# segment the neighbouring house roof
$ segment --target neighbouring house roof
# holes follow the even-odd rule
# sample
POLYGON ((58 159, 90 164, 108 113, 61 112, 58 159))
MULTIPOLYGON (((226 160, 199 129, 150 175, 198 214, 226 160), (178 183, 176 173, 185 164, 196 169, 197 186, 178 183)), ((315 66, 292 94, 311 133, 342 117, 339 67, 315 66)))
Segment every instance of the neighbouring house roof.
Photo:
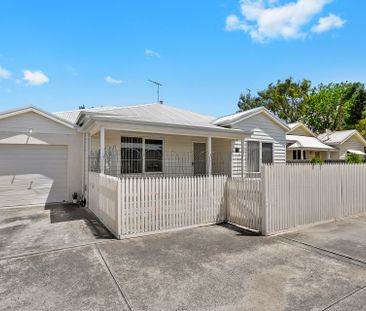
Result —
POLYGON ((53 121, 60 124, 70 128, 75 128, 75 123, 69 121, 57 115, 49 113, 37 107, 31 105, 29 106, 7 111, 2 113, 0 113, 0 120, 3 119, 23 114, 31 112, 35 113, 53 121))
POLYGON ((342 144, 347 141, 347 140, 353 136, 355 136, 365 147, 366 145, 366 141, 358 131, 353 129, 354 130, 349 130, 330 132, 326 132, 322 134, 319 135, 318 138, 320 140, 324 143, 331 145, 338 145, 342 144))
POLYGON ((292 135, 286 135, 286 139, 287 143, 292 143, 287 149, 291 150, 298 149, 307 149, 329 151, 333 150, 335 149, 325 144, 320 141, 315 137, 304 136, 292 135))
POLYGON ((287 134, 289 134, 293 133, 296 129, 301 128, 310 135, 314 137, 316 137, 316 135, 303 123, 299 121, 298 122, 287 124, 290 129, 287 134))
POLYGON ((213 124, 223 126, 231 126, 239 122, 247 119, 259 114, 264 114, 275 123, 287 131, 289 130, 289 127, 279 118, 271 112, 264 107, 260 107, 252 109, 246 111, 240 112, 233 114, 217 118, 217 119, 213 121, 213 124))
POLYGON ((117 107, 104 107, 55 113, 57 116, 62 117, 81 126, 94 121, 120 123, 138 125, 138 124, 162 127, 187 128, 225 133, 231 133, 241 135, 245 134, 245 131, 238 129, 230 129, 217 125, 213 124, 215 117, 204 115, 168 105, 159 103, 152 103, 133 106, 117 107))
POLYGON ((366 154, 366 153, 363 152, 358 150, 348 149, 347 152, 350 153, 361 155, 361 156, 365 156, 366 154))

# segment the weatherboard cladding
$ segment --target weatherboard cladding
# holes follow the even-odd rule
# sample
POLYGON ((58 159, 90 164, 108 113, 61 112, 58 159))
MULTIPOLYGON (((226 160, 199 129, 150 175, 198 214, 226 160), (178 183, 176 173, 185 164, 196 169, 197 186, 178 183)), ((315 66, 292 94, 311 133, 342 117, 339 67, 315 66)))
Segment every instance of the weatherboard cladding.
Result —
MULTIPOLYGON (((286 163, 286 145, 285 130, 276 124, 269 118, 262 114, 258 114, 254 116, 243 121, 239 121, 239 122, 235 124, 235 128, 241 129, 243 130, 252 131, 252 134, 248 136, 245 141, 244 146, 244 165, 246 162, 247 140, 255 140, 265 142, 273 142, 273 160, 275 164, 282 164, 286 163)), ((239 149, 240 151, 239 153, 233 153, 232 169, 234 177, 235 176, 241 173, 241 142, 236 140, 234 146, 234 151, 239 149)))
POLYGON ((350 138, 344 143, 338 147, 339 149, 339 155, 341 160, 343 160, 345 159, 347 154, 347 150, 355 150, 359 151, 364 152, 364 145, 359 142, 361 141, 358 140, 353 136, 350 138))

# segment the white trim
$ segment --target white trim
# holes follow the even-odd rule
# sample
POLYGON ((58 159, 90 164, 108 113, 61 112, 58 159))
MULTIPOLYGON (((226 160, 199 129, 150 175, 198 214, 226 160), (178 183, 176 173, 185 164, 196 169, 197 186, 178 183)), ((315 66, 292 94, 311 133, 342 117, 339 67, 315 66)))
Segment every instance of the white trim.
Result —
POLYGON ((70 122, 69 122, 47 112, 36 107, 32 106, 29 106, 21 108, 12 110, 4 112, 0 114, 0 120, 3 119, 31 112, 35 113, 49 119, 55 122, 63 125, 70 128, 74 129, 78 128, 75 125, 70 122))

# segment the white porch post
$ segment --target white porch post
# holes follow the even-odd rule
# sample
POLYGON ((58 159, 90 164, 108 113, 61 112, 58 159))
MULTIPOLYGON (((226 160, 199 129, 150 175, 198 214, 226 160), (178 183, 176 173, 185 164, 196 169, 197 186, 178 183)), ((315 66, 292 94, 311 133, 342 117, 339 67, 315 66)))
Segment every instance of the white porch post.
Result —
POLYGON ((330 160, 331 156, 330 158, 330 151, 327 151, 326 154, 326 159, 329 160, 330 160))
POLYGON ((100 131, 100 173, 103 174, 104 174, 105 170, 105 128, 101 128, 100 131))
POLYGON ((206 147, 207 145, 206 155, 207 175, 210 176, 212 175, 212 137, 208 136, 210 137, 207 137, 207 142, 206 147))
POLYGON ((244 161, 244 153, 245 141, 243 138, 241 141, 241 177, 244 178, 244 166, 245 168, 244 161))

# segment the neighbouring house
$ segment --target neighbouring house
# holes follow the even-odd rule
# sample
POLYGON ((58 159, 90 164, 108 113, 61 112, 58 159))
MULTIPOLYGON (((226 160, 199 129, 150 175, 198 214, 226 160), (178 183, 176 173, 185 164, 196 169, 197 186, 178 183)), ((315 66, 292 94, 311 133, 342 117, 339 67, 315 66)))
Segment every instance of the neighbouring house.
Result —
POLYGON ((338 157, 338 150, 320 141, 316 136, 306 125, 301 122, 295 122, 297 123, 288 124, 289 130, 286 135, 287 153, 287 162, 297 161, 296 162, 302 161, 307 162, 316 157, 323 160, 327 160, 334 159, 338 157))
POLYGON ((215 120, 213 124, 232 129, 241 129, 250 133, 244 139, 235 141, 233 148, 232 159, 232 176, 237 177, 243 175, 246 177, 253 177, 260 176, 260 170, 261 164, 286 164, 286 133, 289 129, 285 123, 264 107, 259 107, 250 110, 222 117, 215 120))
POLYGON ((324 133, 319 135, 318 137, 323 143, 333 147, 337 151, 330 154, 332 155, 331 159, 345 160, 348 153, 352 153, 361 155, 364 159, 366 155, 365 151, 366 145, 366 141, 360 133, 356 130, 346 130, 342 131, 333 131, 335 132, 327 131, 324 133))
POLYGON ((125 107, 105 107, 62 112, 52 114, 32 106, 0 113, 0 207, 58 202, 71 201, 73 192, 82 193, 88 189, 88 171, 100 172, 118 177, 131 176, 186 176, 220 174, 231 176, 255 176, 250 173, 258 173, 261 163, 286 163, 286 133, 289 129, 285 124, 266 109, 260 108, 220 118, 203 115, 159 103, 125 107))

